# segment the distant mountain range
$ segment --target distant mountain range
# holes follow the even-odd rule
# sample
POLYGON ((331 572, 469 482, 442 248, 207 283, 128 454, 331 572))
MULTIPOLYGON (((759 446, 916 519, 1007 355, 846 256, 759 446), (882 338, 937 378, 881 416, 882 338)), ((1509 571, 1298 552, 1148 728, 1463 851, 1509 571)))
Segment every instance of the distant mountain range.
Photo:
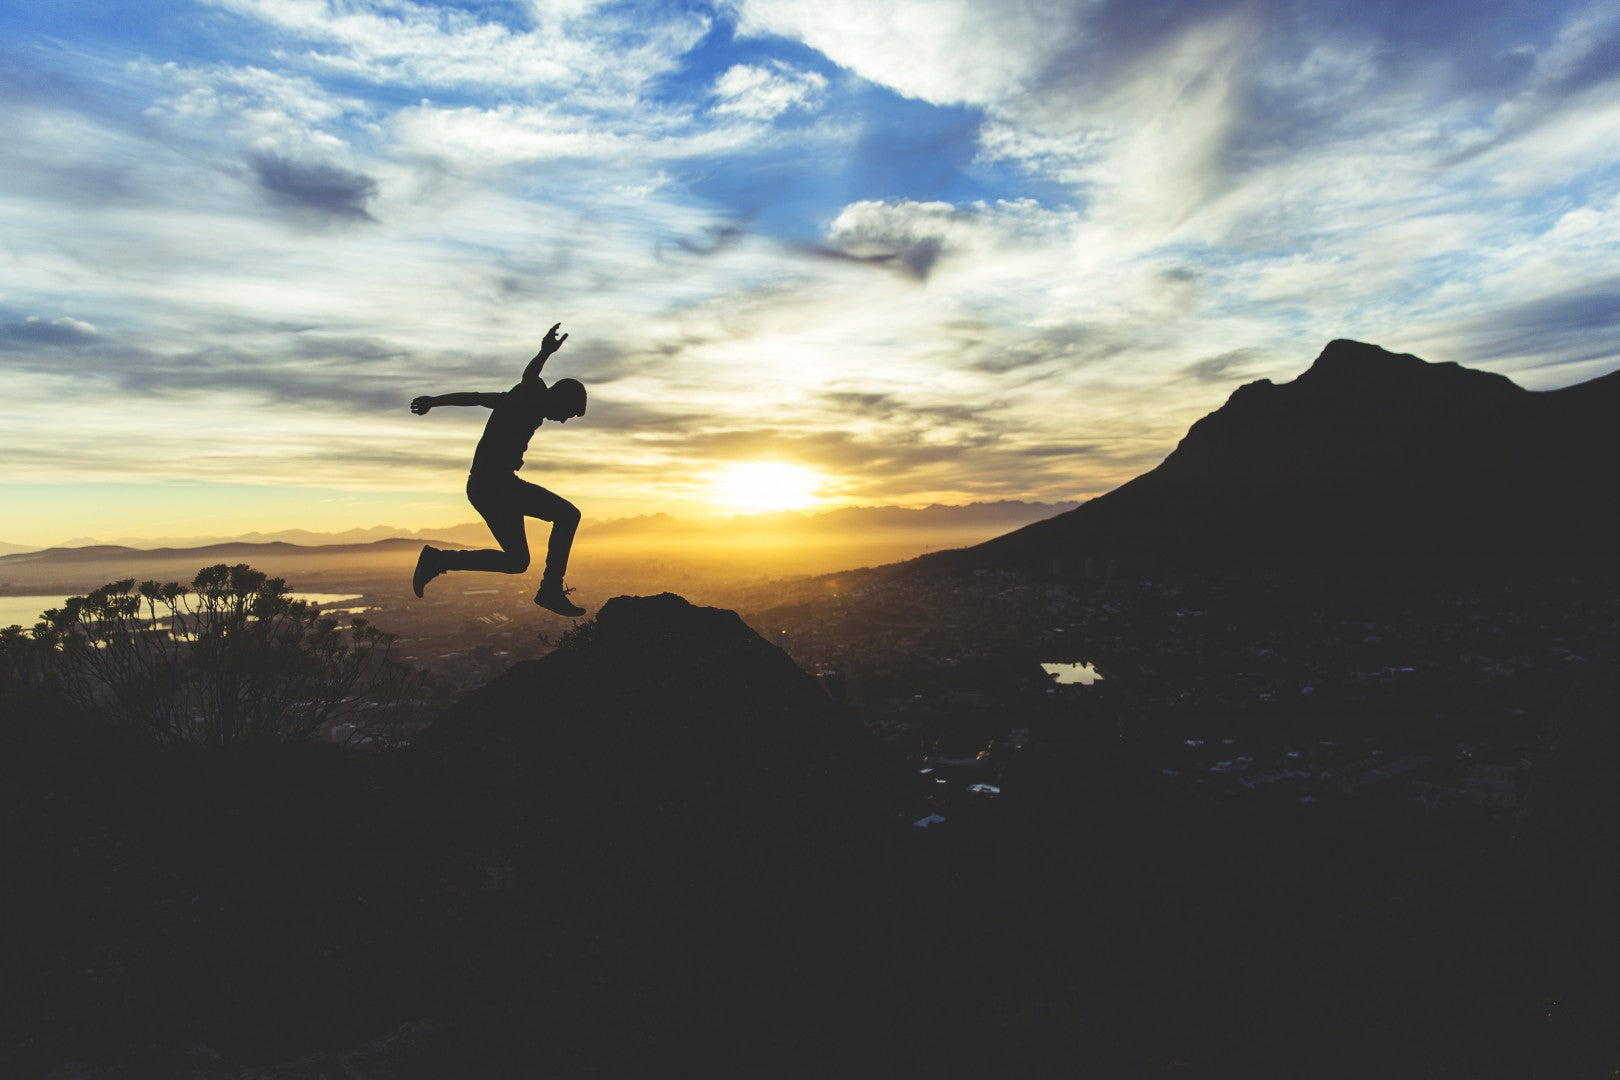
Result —
MULTIPOLYGON (((731 536, 789 533, 806 538, 884 533, 906 535, 941 534, 940 544, 970 542, 1072 509, 1077 502, 1046 503, 1007 500, 992 502, 907 508, 894 506, 845 508, 817 513, 778 513, 736 516, 721 523, 687 522, 664 513, 584 523, 581 536, 630 542, 686 537, 694 539, 721 533, 731 536)), ((126 538, 110 544, 85 536, 45 549, 0 543, 0 558, 46 556, 55 559, 99 559, 127 550, 237 558, 264 552, 294 554, 300 549, 340 549, 346 552, 385 552, 394 541, 409 547, 431 540, 469 546, 488 546, 490 539, 486 525, 476 521, 450 526, 411 530, 382 526, 326 533, 295 529, 269 533, 255 532, 236 537, 189 537, 152 540, 126 538)))
POLYGON ((1076 572, 1086 560, 1132 567, 1311 566, 1319 567, 1561 564, 1609 559, 1620 549, 1613 495, 1620 450, 1620 371, 1556 391, 1530 392, 1499 375, 1389 352, 1374 345, 1339 339, 1330 343, 1303 375, 1282 385, 1263 380, 1239 387, 1222 407, 1197 422, 1162 465, 1075 509, 963 550, 924 555, 908 568, 924 572, 992 568, 1076 572))
POLYGON ((229 541, 193 547, 136 548, 131 546, 102 544, 71 547, 57 547, 19 552, 0 556, 0 567, 40 563, 65 564, 80 562, 97 563, 137 554, 145 560, 183 559, 194 562, 247 561, 263 556, 362 555, 388 554, 392 552, 416 552, 421 540, 396 538, 361 544, 334 544, 306 546, 283 542, 250 543, 229 541))

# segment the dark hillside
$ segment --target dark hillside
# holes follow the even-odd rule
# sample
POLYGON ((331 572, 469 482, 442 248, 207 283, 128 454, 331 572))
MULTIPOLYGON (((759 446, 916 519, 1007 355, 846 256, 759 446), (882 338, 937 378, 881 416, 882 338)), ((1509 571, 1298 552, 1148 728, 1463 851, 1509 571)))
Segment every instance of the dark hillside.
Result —
POLYGON ((483 1009, 469 1020, 498 1061, 534 1052, 528 1044, 503 1045, 515 1032, 544 1028, 568 1050, 560 1060, 590 1059, 619 1074, 659 1060, 775 1074, 798 1058, 810 1072, 840 1065, 844 1039, 865 1024, 860 973, 874 927, 867 918, 880 877, 875 861, 880 819, 872 793, 873 753, 814 680, 730 613, 664 596, 612 599, 551 656, 519 666, 466 699, 428 733, 420 751, 438 762, 433 771, 465 783, 458 812, 477 824, 463 852, 488 873, 511 878, 502 916, 482 925, 495 936, 477 946, 489 963, 466 973, 483 1009))
POLYGON ((965 550, 923 557, 912 565, 923 572, 986 568, 1070 572, 1085 559, 1116 560, 1124 569, 1323 568, 1525 568, 1526 564, 1593 563, 1620 545, 1609 489, 1620 464, 1620 372, 1552 393, 1526 391, 1501 376, 1342 340, 1330 343, 1306 372, 1288 384, 1260 381, 1240 387, 1221 408, 1197 422, 1161 466, 1076 509, 965 550))
POLYGON ((225 756, 173 751, 101 752, 79 745, 35 748, 0 771, 7 827, 5 1075, 35 1077, 72 1060, 118 1064, 97 1077, 174 1075, 198 1065, 188 1043, 207 1046, 205 1075, 237 1075, 236 1064, 285 1062, 263 1076, 313 1075, 292 1059, 317 1051, 382 1055, 396 1076, 638 1075, 659 1067, 743 1075, 828 1074, 846 1065, 847 1039, 865 1026, 874 889, 882 888, 871 753, 813 680, 729 613, 668 596, 613 599, 553 655, 517 667, 462 703, 410 750, 367 754, 313 745, 225 756))

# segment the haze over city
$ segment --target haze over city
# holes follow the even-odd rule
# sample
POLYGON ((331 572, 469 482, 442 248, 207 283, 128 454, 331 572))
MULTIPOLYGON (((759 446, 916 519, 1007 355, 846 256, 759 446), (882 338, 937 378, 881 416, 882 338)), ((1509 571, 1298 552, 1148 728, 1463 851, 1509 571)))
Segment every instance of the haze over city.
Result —
POLYGON ((1620 226, 1619 4, 1387 5, 1248 3, 675 3, 166 0, 140 5, 69 1, 9 6, 0 19, 0 234, 4 239, 0 326, 6 543, 40 546, 71 539, 447 525, 472 520, 460 488, 482 412, 411 417, 414 394, 506 389, 553 321, 573 335, 546 375, 579 377, 593 395, 584 420, 538 433, 526 475, 566 491, 593 520, 662 512, 695 519, 778 509, 1088 498, 1154 466, 1193 421, 1247 380, 1294 378, 1328 339, 1348 337, 1505 374, 1532 390, 1564 386, 1614 370, 1620 295, 1613 259, 1620 226))

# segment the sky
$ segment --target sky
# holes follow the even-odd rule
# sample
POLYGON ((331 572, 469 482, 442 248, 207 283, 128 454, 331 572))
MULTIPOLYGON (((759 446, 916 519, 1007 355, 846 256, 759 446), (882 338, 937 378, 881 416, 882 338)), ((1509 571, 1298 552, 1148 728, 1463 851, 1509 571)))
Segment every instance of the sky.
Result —
POLYGON ((685 517, 764 508, 1090 498, 1149 469, 1242 382, 1297 377, 1331 338, 1351 338, 1501 373, 1540 391, 1620 368, 1620 3, 1315 0, 738 0, 727 2, 280 0, 10 0, 0 14, 0 541, 15 543, 397 525, 408 529, 471 520, 462 488, 483 410, 407 411, 415 395, 508 388, 553 322, 571 336, 545 374, 580 378, 592 395, 585 418, 537 432, 523 476, 571 497, 590 520, 662 511, 685 517))

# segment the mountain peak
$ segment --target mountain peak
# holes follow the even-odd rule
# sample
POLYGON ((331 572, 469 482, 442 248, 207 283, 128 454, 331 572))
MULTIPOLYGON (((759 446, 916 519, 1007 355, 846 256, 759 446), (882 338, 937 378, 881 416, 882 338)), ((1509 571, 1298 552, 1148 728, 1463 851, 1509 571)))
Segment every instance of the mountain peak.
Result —
POLYGON ((606 601, 595 619, 597 639, 605 643, 627 646, 666 637, 691 635, 711 643, 757 637, 736 612, 726 609, 699 606, 674 593, 666 592, 652 596, 618 596, 606 601))
POLYGON ((651 596, 617 596, 605 602, 594 619, 578 621, 550 655, 520 663, 452 708, 424 737, 425 742, 448 745, 470 740, 471 744, 504 747, 503 754, 542 737, 548 755, 565 742, 582 756, 617 757, 627 738, 662 747, 664 756, 686 759, 718 739, 728 742, 732 751, 753 753, 765 760, 796 744, 834 711, 832 701, 809 674, 798 668, 782 649, 764 639, 731 610, 695 605, 673 593, 651 596))
POLYGON ((1374 374, 1396 371, 1413 371, 1433 366, 1415 355, 1391 352, 1377 345, 1348 339, 1336 339, 1329 342, 1302 377, 1344 374, 1374 374))
POLYGON ((1527 393, 1503 375, 1463 367, 1454 362, 1431 363, 1411 354, 1395 353, 1376 345, 1348 339, 1336 339, 1328 343, 1309 368, 1289 385, 1314 394, 1390 395, 1400 397, 1429 397, 1461 394, 1507 396, 1527 393))

